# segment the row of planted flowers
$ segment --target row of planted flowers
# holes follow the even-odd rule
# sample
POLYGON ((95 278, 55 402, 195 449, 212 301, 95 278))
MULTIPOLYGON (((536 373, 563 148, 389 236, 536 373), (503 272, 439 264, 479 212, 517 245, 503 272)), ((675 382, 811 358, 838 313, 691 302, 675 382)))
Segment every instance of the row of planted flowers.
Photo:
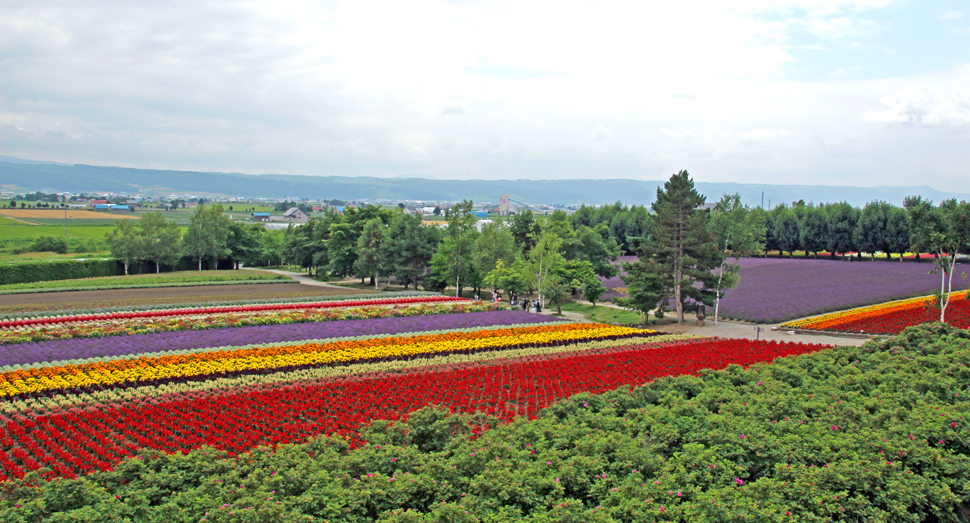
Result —
POLYGON ((312 323, 356 319, 407 317, 510 309, 507 304, 450 299, 436 299, 410 298, 395 304, 381 303, 356 303, 336 302, 325 308, 292 308, 283 311, 267 310, 232 313, 215 312, 191 317, 165 318, 123 318, 75 324, 60 324, 38 328, 0 330, 0 345, 10 345, 51 340, 90 338, 158 333, 301 323, 312 323))
POLYGON ((204 307, 118 312, 99 314, 73 314, 57 315, 0 321, 0 328, 21 327, 25 326, 110 320, 141 318, 158 318, 176 316, 185 316, 205 314, 220 314, 238 312, 246 313, 264 311, 275 311, 299 309, 322 309, 418 303, 463 301, 465 298, 440 296, 431 296, 364 299, 329 301, 285 303, 271 303, 229 306, 204 307))
POLYGON ((359 363, 337 366, 311 367, 255 374, 244 374, 216 377, 202 381, 172 380, 164 383, 72 391, 67 392, 53 391, 47 394, 20 398, 0 398, 0 423, 25 419, 30 416, 62 413, 67 410, 100 408, 105 405, 129 403, 142 406, 182 398, 198 398, 213 394, 252 392, 300 384, 325 383, 336 378, 353 379, 366 379, 394 374, 410 374, 495 365, 502 362, 508 363, 534 357, 555 358, 586 354, 591 355, 625 351, 631 346, 658 348, 710 340, 706 337, 688 334, 665 334, 646 330, 641 335, 619 340, 604 339, 561 345, 519 348, 469 353, 455 353, 419 358, 359 363))
POLYGON ((380 372, 316 380, 301 380, 278 387, 228 387, 179 394, 141 405, 129 401, 42 415, 18 417, 0 429, 0 467, 4 476, 15 477, 42 466, 50 467, 52 475, 68 476, 109 467, 141 447, 180 453, 206 444, 238 454, 259 446, 302 441, 315 434, 342 434, 355 439, 360 425, 374 419, 399 419, 428 404, 441 404, 456 412, 476 412, 506 420, 519 416, 533 416, 545 406, 579 392, 601 393, 622 386, 635 386, 663 376, 698 373, 703 368, 723 368, 731 364, 746 365, 819 350, 825 346, 742 340, 694 340, 690 342, 628 345, 616 340, 611 350, 560 351, 558 358, 547 353, 527 354, 481 362, 453 362, 423 367, 420 372, 380 372))
POLYGON ((438 297, 442 294, 426 291, 396 291, 387 292, 356 294, 328 294, 316 296, 302 296, 278 298, 266 298, 254 300, 236 299, 229 300, 183 303, 176 307, 170 303, 144 304, 88 308, 78 308, 67 310, 19 312, 15 312, 0 314, 0 321, 5 322, 19 320, 78 315, 96 315, 129 312, 164 311, 179 309, 192 309, 218 307, 232 307, 252 305, 310 303, 334 301, 345 301, 379 299, 388 299, 412 297, 438 297))
MULTIPOLYGON (((940 316, 939 310, 932 307, 935 297, 918 297, 837 312, 790 322, 783 324, 783 328, 825 331, 834 331, 894 335, 911 326, 938 321, 940 316)), ((967 298, 968 292, 962 292, 950 294, 950 302, 946 311, 947 323, 958 328, 970 328, 970 302, 967 298)))
POLYGON ((513 328, 477 330, 470 332, 448 332, 402 337, 389 337, 319 343, 282 344, 211 351, 169 354, 151 357, 125 358, 87 363, 25 368, 0 373, 0 397, 30 394, 51 390, 109 386, 178 378, 201 377, 286 368, 342 364, 358 361, 376 361, 433 355, 444 353, 468 352, 530 346, 560 344, 606 338, 616 339, 639 334, 641 330, 600 324, 558 323, 546 325, 513 328))

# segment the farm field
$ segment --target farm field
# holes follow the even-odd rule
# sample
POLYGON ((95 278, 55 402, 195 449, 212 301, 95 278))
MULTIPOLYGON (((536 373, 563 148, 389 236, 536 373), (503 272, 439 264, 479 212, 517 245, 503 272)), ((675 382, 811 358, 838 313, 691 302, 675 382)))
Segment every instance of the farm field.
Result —
POLYGON ((336 289, 288 283, 265 283, 263 284, 245 284, 214 286, 168 287, 133 289, 66 291, 51 293, 14 294, 0 295, 0 314, 39 312, 54 310, 91 309, 131 306, 147 306, 193 302, 237 300, 269 300, 305 296, 303 297, 360 294, 367 291, 347 289, 336 289))
POLYGON ((48 281, 29 283, 0 285, 0 295, 20 292, 70 290, 88 288, 106 289, 111 288, 135 288, 157 286, 223 284, 259 281, 292 281, 287 276, 270 273, 238 270, 226 271, 186 271, 91 278, 48 281))
MULTIPOLYGON (((777 323, 808 316, 929 294, 939 288, 940 278, 939 274, 928 274, 932 267, 930 263, 874 262, 763 258, 741 258, 740 283, 736 289, 728 289, 720 304, 720 316, 761 323, 777 323)), ((609 290, 608 296, 626 296, 625 283, 617 277, 603 283, 609 290)), ((970 288, 970 281, 954 278, 954 290, 970 288)), ((620 260, 631 261, 629 256, 620 260)))
MULTIPOLYGON (((591 323, 572 323, 518 310, 497 310, 503 306, 426 294, 407 297, 289 304, 290 310, 357 309, 368 304, 398 316, 247 327, 223 327, 198 332, 119 335, 88 340, 73 338, 4 345, 0 362, 0 419, 6 426, 0 434, 0 460, 4 477, 17 477, 45 465, 52 471, 45 474, 69 477, 95 470, 106 470, 142 448, 181 453, 207 445, 236 455, 260 446, 302 442, 315 435, 343 435, 355 446, 363 444, 360 425, 374 419, 396 420, 428 405, 441 404, 455 412, 476 413, 506 421, 517 417, 534 418, 543 407, 579 392, 599 394, 620 386, 636 386, 661 376, 696 373, 701 369, 770 361, 778 357, 815 352, 827 346, 707 339, 591 323), (425 304, 440 304, 437 309, 420 309, 425 304)), ((135 312, 104 315, 78 315, 37 318, 30 327, 71 323, 74 330, 89 322, 127 322, 135 312)), ((225 307, 145 311, 148 316, 191 316, 194 320, 227 312, 225 307)), ((235 312, 252 312, 260 307, 252 304, 235 312)))
POLYGON ((92 513, 155 522, 251 520, 422 521, 424 516, 457 521, 624 521, 839 520, 844 514, 888 521, 910 513, 913 521, 945 519, 963 504, 970 443, 965 359, 970 353, 970 332, 932 324, 908 331, 908 337, 854 347, 707 338, 591 323, 574 323, 493 304, 413 292, 244 304, 87 310, 19 317, 33 324, 10 326, 14 318, 0 318, 0 328, 67 333, 60 339, 17 342, 8 338, 0 348, 0 473, 8 494, 0 500, 0 510, 30 521, 92 513), (121 331, 87 338, 84 331, 112 325, 121 331), (154 333, 146 322, 167 322, 174 330, 154 333))
POLYGON ((0 208, 0 215, 15 218, 27 220, 38 219, 65 219, 65 213, 68 220, 95 219, 99 220, 110 219, 136 219, 139 217, 133 213, 123 214, 117 214, 84 210, 42 209, 6 209, 0 208))
MULTIPOLYGON (((0 239, 23 238, 38 238, 43 236, 64 237, 64 227, 41 225, 31 225, 20 223, 15 224, 3 224, 0 227, 0 239)), ((89 238, 102 238, 113 229, 113 226, 68 226, 68 235, 72 237, 89 238)))

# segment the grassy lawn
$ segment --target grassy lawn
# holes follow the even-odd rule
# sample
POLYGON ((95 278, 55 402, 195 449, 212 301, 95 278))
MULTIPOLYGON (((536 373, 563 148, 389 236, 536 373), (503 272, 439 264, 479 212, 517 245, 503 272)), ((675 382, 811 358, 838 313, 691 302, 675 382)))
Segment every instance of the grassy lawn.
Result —
POLYGON ((179 285, 190 284, 215 284, 262 281, 286 282, 291 280, 286 276, 268 273, 241 270, 235 271, 188 271, 134 275, 37 282, 33 283, 0 285, 0 292, 23 291, 98 288, 128 288, 150 286, 179 285))
MULTIPOLYGON (((598 305, 596 306, 571 302, 563 305, 562 310, 565 311, 583 314, 589 320, 602 323, 617 323, 625 325, 632 324, 641 324, 643 320, 643 316, 635 312, 624 309, 620 309, 598 305)), ((649 317, 650 324, 666 323, 667 321, 649 317)))

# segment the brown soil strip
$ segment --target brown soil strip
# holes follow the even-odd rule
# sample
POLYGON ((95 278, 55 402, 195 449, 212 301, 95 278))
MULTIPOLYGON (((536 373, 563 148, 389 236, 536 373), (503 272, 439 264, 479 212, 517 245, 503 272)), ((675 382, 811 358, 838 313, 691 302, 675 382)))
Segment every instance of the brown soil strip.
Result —
POLYGON ((278 284, 246 284, 211 286, 169 287, 55 292, 32 294, 0 295, 0 313, 97 308, 103 307, 145 305, 172 303, 196 303, 216 301, 251 300, 259 300, 307 296, 329 296, 367 293, 358 289, 338 289, 289 283, 278 284))

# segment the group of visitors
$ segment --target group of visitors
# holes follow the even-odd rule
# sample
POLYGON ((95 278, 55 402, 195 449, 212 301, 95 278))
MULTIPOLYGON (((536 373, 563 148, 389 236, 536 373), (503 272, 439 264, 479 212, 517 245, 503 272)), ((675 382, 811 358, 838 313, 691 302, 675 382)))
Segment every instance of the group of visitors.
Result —
MULTIPOLYGON (((538 300, 532 301, 525 299, 520 302, 517 292, 512 292, 510 296, 510 304, 513 306, 521 306, 523 311, 533 311, 537 313, 541 313, 542 309, 541 303, 538 300)), ((494 302, 502 302, 502 296, 500 292, 493 290, 491 300, 494 302)), ((480 299, 477 294, 474 299, 480 299)))

